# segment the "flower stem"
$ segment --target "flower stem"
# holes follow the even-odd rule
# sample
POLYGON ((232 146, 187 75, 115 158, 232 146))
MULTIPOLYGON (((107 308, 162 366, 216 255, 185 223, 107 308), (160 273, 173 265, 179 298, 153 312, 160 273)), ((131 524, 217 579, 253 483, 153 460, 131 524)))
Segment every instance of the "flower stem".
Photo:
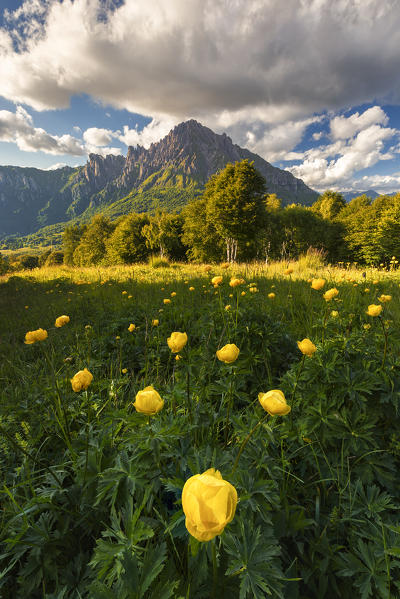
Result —
POLYGON ((253 428, 242 443, 237 456, 232 470, 230 475, 231 477, 234 473, 237 467, 239 460, 240 457, 245 447, 253 434, 258 427, 259 426, 267 419, 269 414, 267 413, 253 428))
POLYGON ((216 553, 215 538, 212 540, 211 547, 212 556, 213 572, 213 584, 212 595, 213 599, 216 597, 217 583, 218 578, 217 567, 216 553))
POLYGON ((379 319, 382 326, 384 337, 384 350, 382 362, 381 367, 381 369, 383 369, 385 362, 387 352, 388 338, 388 332, 385 327, 384 324, 383 320, 381 316, 379 316, 379 319))

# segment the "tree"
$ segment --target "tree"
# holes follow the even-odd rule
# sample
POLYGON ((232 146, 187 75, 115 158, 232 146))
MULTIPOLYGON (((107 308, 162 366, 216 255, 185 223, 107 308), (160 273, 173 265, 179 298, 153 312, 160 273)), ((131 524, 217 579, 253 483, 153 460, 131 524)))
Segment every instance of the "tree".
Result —
POLYGON ((224 257, 225 242, 218 234, 215 227, 215 223, 206 219, 206 202, 203 198, 191 202, 182 210, 183 224, 183 232, 182 241, 188 247, 187 254, 190 259, 202 262, 215 261, 219 261, 224 257))
POLYGON ((106 241, 113 231, 115 227, 109 220, 102 215, 96 215, 88 226, 73 254, 73 261, 75 265, 82 266, 86 266, 99 264, 104 259, 106 248, 106 241))
POLYGON ((206 220, 214 224, 217 234, 223 239, 226 246, 227 261, 235 261, 237 253, 238 246, 252 240, 265 225, 267 213, 265 203, 266 183, 264 178, 247 159, 233 164, 228 163, 224 169, 211 176, 205 187, 203 198, 206 203, 206 220))
POLYGON ((158 250, 162 259, 166 257, 170 259, 184 259, 186 248, 184 247, 181 239, 183 232, 183 218, 179 215, 166 213, 158 210, 155 215, 150 218, 150 222, 142 227, 142 234, 146 240, 146 245, 152 250, 158 250))
POLYGON ((319 213, 324 219, 333 220, 341 211, 346 206, 346 202, 342 194, 329 190, 327 190, 322 194, 312 206, 312 210, 319 213))
POLYGON ((64 259, 64 263, 68 265, 73 265, 73 255, 75 250, 79 244, 82 237, 86 230, 87 225, 72 225, 66 227, 62 235, 63 243, 64 259))
POLYGON ((149 223, 148 215, 132 213, 125 217, 120 219, 115 229, 106 242, 107 262, 112 264, 119 263, 129 264, 146 260, 149 254, 149 250, 146 244, 146 240, 142 233, 142 228, 149 223))

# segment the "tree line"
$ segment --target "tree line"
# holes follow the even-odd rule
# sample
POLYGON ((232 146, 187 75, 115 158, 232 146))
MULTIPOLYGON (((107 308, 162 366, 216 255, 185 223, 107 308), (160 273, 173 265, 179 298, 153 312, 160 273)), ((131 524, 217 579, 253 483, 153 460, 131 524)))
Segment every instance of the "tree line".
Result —
POLYGON ((210 177, 200 198, 191 202, 179 214, 157 211, 154 215, 131 213, 114 221, 101 214, 94 217, 90 223, 68 226, 63 233, 63 256, 48 253, 40 263, 51 264, 63 261, 69 265, 83 266, 133 263, 147 261, 152 254, 173 261, 235 261, 295 259, 312 247, 324 254, 329 262, 349 261, 372 265, 389 262, 392 256, 400 256, 400 194, 393 196, 380 196, 374 200, 364 195, 347 202, 340 193, 327 190, 310 207, 294 204, 283 206, 280 198, 267 192, 267 182, 250 161, 245 160, 231 164, 210 177))

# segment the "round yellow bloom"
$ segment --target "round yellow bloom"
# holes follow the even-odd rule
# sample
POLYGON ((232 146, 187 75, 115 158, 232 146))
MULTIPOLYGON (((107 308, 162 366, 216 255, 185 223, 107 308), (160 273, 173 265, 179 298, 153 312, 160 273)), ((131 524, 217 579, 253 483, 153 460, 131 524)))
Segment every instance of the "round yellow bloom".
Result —
POLYGON ((154 415, 162 409, 164 405, 164 400, 160 396, 158 392, 151 386, 147 386, 136 394, 135 402, 133 404, 137 412, 143 413, 149 415, 154 415))
POLYGON ((339 314, 338 311, 334 310, 331 311, 331 316, 334 318, 338 317, 339 314))
POLYGON ((166 299, 163 299, 163 303, 166 304, 172 303, 170 302, 172 301, 168 298, 164 298, 166 299))
POLYGON ((225 269, 229 268, 230 264, 229 262, 224 262, 226 263, 221 264, 221 268, 224 269, 225 269))
POLYGON ((183 349, 183 348, 186 344, 188 340, 188 338, 186 332, 183 333, 179 332, 173 332, 169 338, 167 339, 167 343, 172 353, 177 353, 183 349))
POLYGON ((175 357, 175 360, 178 361, 182 358, 181 357, 178 353, 175 357))
POLYGON ((229 311, 231 309, 231 305, 226 305, 225 308, 226 311, 229 311))
POLYGON ((245 283, 244 279, 242 278, 232 277, 230 281, 229 285, 234 288, 245 283))
POLYGON ((259 393, 258 396, 259 401, 265 411, 272 416, 280 415, 281 416, 287 415, 291 411, 291 407, 286 403, 285 397, 282 391, 278 390, 272 390, 266 393, 259 393))
POLYGON ((93 380, 93 376, 87 368, 85 368, 82 370, 77 372, 71 380, 72 388, 74 392, 78 392, 82 390, 86 390, 89 386, 93 380))
POLYGON ((212 266, 210 265, 205 265, 204 267, 204 271, 206 272, 210 272, 208 271, 212 270, 212 266))
POLYGON ((190 288, 189 286, 189 291, 194 291, 195 289, 192 285, 190 288))
POLYGON ((317 290, 321 290, 324 286, 326 281, 324 280, 326 279, 319 278, 315 278, 317 279, 312 279, 311 286, 313 289, 317 290))
POLYGON ((380 305, 371 304, 370 306, 369 304, 367 311, 366 310, 367 315, 374 317, 379 316, 383 309, 383 307, 384 306, 380 305))
POLYGON ((223 277, 221 276, 215 276, 211 279, 211 283, 215 286, 217 286, 222 283, 223 279, 223 277))
POLYGON ((317 349, 315 345, 312 343, 310 339, 306 338, 305 337, 302 341, 298 341, 297 344, 300 351, 305 355, 310 357, 314 354, 317 349))
POLYGON ((234 344, 228 344, 216 352, 216 355, 218 359, 226 364, 230 364, 236 361, 240 352, 239 348, 234 344))
POLYGON ((256 287, 250 287, 249 291, 252 293, 256 293, 258 292, 258 288, 256 287))
POLYGON ((366 331, 367 330, 371 328, 371 324, 367 323, 369 324, 364 324, 363 327, 366 331))
POLYGON ((127 368, 123 368, 121 372, 123 373, 121 374, 125 374, 129 371, 128 370, 127 368))
POLYGON ((236 490, 229 482, 224 480, 218 470, 211 468, 201 474, 194 475, 187 480, 182 490, 182 507, 186 517, 185 525, 189 533, 199 541, 203 542, 208 541, 221 534, 228 523, 232 521, 235 514, 238 499, 236 490))
POLYGON ((38 329, 34 331, 28 331, 25 336, 25 344, 32 344, 38 341, 42 341, 46 339, 48 335, 47 331, 41 328, 38 329))
POLYGON ((122 291, 122 295, 127 295, 128 292, 126 291, 122 291))
POLYGON ((128 299, 131 299, 133 296, 132 295, 128 295, 128 299))
POLYGON ((272 293, 269 293, 267 297, 270 299, 274 299, 276 297, 275 293, 271 292, 272 293))
POLYGON ((171 297, 175 297, 177 295, 176 292, 172 292, 171 295, 171 297))
POLYGON ((245 296, 246 294, 245 290, 244 292, 243 290, 241 293, 241 296, 245 296))
POLYGON ((386 295, 382 294, 378 299, 381 303, 385 303, 391 301, 392 297, 391 295, 386 295))
POLYGON ((153 319, 152 322, 152 326, 158 326, 159 324, 159 320, 157 319, 153 319))
POLYGON ((339 294, 339 292, 337 288, 332 288, 324 293, 323 298, 327 301, 329 301, 334 298, 339 294))
POLYGON ((284 272, 283 274, 285 275, 289 275, 293 273, 294 269, 292 267, 288 267, 284 272))
POLYGON ((373 283, 375 285, 376 285, 380 282, 378 280, 374 280, 373 283))
POLYGON ((70 321, 70 317, 65 315, 61 315, 63 316, 58 317, 55 322, 55 326, 58 328, 62 327, 70 321))
POLYGON ((128 328, 129 333, 130 332, 133 332, 134 331, 136 327, 135 324, 131 323, 128 328))
POLYGON ((371 290, 369 288, 365 288, 364 291, 366 293, 367 293, 371 290))

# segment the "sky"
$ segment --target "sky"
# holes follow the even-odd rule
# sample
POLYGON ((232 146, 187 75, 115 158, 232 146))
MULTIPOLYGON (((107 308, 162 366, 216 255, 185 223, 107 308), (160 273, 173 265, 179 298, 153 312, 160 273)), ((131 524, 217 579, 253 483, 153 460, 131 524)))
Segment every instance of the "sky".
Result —
POLYGON ((128 145, 148 146, 162 138, 177 124, 192 117, 218 133, 227 132, 232 141, 255 152, 274 165, 289 170, 315 190, 361 191, 373 189, 381 193, 400 191, 400 2, 393 0, 214 0, 0 0, 0 164, 48 169, 85 164, 89 153, 126 155, 128 145))

